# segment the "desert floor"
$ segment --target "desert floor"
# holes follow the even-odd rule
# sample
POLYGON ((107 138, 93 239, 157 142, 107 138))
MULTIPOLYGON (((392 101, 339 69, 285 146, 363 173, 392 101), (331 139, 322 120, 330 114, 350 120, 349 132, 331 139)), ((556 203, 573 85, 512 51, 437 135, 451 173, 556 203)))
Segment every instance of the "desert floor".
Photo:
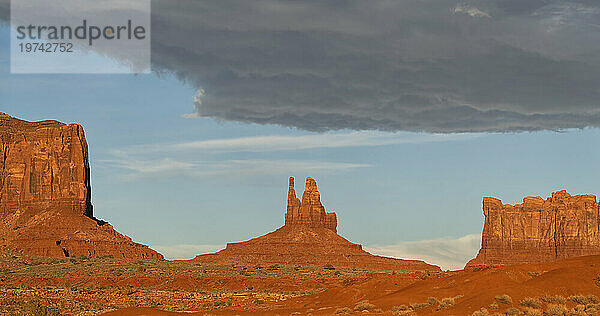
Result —
POLYGON ((314 267, 291 265, 262 265, 246 266, 201 264, 189 261, 148 261, 105 258, 48 258, 14 254, 0 254, 0 313, 8 315, 94 315, 104 313, 108 315, 181 315, 185 314, 240 315, 293 315, 370 314, 393 315, 519 315, 595 315, 600 306, 600 256, 581 257, 544 264, 533 264, 450 272, 432 273, 417 271, 382 271, 324 266, 314 267))

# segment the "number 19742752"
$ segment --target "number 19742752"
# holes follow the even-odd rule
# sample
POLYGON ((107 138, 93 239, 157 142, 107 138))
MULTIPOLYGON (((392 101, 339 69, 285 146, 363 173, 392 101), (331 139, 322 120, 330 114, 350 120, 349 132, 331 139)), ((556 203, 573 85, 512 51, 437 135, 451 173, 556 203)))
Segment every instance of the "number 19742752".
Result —
POLYGON ((39 43, 33 42, 31 43, 19 43, 20 53, 34 53, 38 52, 47 53, 73 53, 73 43, 39 43))

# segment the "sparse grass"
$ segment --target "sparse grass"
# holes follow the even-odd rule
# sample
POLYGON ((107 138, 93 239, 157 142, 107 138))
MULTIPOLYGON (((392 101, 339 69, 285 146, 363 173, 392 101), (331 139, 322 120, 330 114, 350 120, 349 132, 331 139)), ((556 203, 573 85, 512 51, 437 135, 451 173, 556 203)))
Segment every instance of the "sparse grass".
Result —
POLYGON ((213 306, 217 307, 221 307, 230 306, 232 305, 232 303, 228 301, 218 301, 213 303, 213 306))
POLYGON ((335 270, 335 267, 331 264, 326 264, 323 268, 327 270, 335 270))
POLYGON ((369 311, 375 309, 376 307, 375 305, 370 303, 366 300, 365 301, 359 302, 354 308, 355 311, 369 311))
POLYGON ((495 299, 498 302, 502 304, 508 305, 512 305, 512 299, 509 295, 505 294, 504 295, 496 296, 495 299))
POLYGON ((352 313, 352 310, 348 307, 340 307, 342 308, 338 308, 335 310, 335 314, 342 314, 347 315, 352 313))
POLYGON ((529 297, 528 298, 524 298, 520 303, 522 306, 526 307, 530 307, 536 309, 540 308, 541 306, 541 302, 537 299, 529 297))
POLYGON ((272 271, 277 270, 281 269, 280 268, 280 265, 276 264, 275 264, 268 266, 267 269, 268 270, 272 271))
POLYGON ((433 297, 429 297, 428 300, 428 304, 432 306, 439 305, 440 303, 440 302, 437 298, 433 297))
POLYGON ((29 302, 23 307, 23 311, 21 314, 17 314, 17 315, 30 316, 28 315, 41 316, 60 316, 61 314, 57 309, 51 308, 42 304, 40 301, 36 300, 35 301, 29 302))
POLYGON ((565 305, 561 304, 550 304, 547 308, 546 313, 547 315, 552 316, 564 316, 568 315, 569 310, 568 309, 565 305))
POLYGON ((560 304, 564 304, 566 303, 566 299, 562 296, 557 295, 555 296, 546 296, 548 295, 541 297, 541 301, 548 303, 560 304))

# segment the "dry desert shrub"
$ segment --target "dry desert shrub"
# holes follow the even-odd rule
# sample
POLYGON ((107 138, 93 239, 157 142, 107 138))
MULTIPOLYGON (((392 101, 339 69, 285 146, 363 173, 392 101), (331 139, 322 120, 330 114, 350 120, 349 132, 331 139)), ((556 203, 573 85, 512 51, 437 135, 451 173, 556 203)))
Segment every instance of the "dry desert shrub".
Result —
POLYGON ((442 299, 438 308, 438 310, 452 307, 456 304, 456 300, 457 300, 462 297, 462 295, 458 295, 454 297, 450 297, 442 299))
POLYGON ((578 304, 584 305, 595 304, 599 303, 600 301, 597 296, 596 296, 592 294, 586 296, 584 295, 578 294, 580 295, 575 295, 571 296, 567 299, 578 304))
POLYGON ((412 309, 408 306, 404 305, 400 305, 398 306, 394 306, 392 309, 392 311, 404 311, 412 309))
POLYGON ((416 310, 428 307, 430 305, 427 303, 411 303, 410 306, 413 310, 416 310))
POLYGON ((541 306, 541 305, 540 301, 534 298, 527 297, 529 298, 525 298, 519 303, 523 306, 526 307, 530 307, 536 309, 540 308, 541 306))
POLYGON ((600 310, 600 304, 589 304, 591 305, 587 305, 585 309, 586 313, 587 313, 590 315, 597 315, 600 310))
POLYGON ((555 296, 546 296, 548 295, 541 297, 541 299, 543 302, 550 303, 560 304, 564 304, 566 303, 566 299, 562 296, 557 295, 555 296))
POLYGON ((492 310, 495 310, 499 308, 498 304, 494 303, 491 304, 487 307, 492 310))
POLYGON ((512 299, 509 295, 505 294, 503 295, 497 296, 496 295, 495 300, 502 304, 511 305, 512 303, 512 299))
POLYGON ((354 308, 355 311, 369 311, 376 308, 376 306, 375 305, 368 302, 368 299, 357 304, 354 308))
POLYGON ((342 314, 347 315, 352 313, 352 310, 350 308, 346 307, 341 307, 343 308, 339 308, 335 310, 335 314, 342 314))
POLYGON ((444 298, 440 303, 439 309, 443 309, 452 307, 455 305, 455 301, 454 298, 444 298))
POLYGON ((579 312, 584 311, 586 310, 586 306, 584 305, 579 304, 573 308, 574 311, 579 312))
POLYGON ((562 304, 550 304, 547 308, 546 313, 547 315, 552 316, 567 316, 569 311, 566 306, 562 304))
POLYGON ((523 315, 530 316, 542 316, 543 314, 542 310, 536 308, 526 307, 525 307, 523 311, 523 315))
POLYGON ((417 314, 415 311, 411 310, 396 310, 398 311, 393 311, 392 314, 394 316, 416 316, 417 314))
POLYGON ((433 306, 441 304, 440 303, 440 302, 437 298, 433 297, 429 297, 428 300, 428 304, 433 306))
POLYGON ((575 306, 571 312, 570 312, 569 316, 587 316, 588 314, 586 311, 586 306, 584 305, 578 304, 580 305, 575 306))
POLYGON ((505 314, 508 316, 518 315, 522 313, 521 312, 518 308, 512 307, 508 309, 507 309, 505 314))

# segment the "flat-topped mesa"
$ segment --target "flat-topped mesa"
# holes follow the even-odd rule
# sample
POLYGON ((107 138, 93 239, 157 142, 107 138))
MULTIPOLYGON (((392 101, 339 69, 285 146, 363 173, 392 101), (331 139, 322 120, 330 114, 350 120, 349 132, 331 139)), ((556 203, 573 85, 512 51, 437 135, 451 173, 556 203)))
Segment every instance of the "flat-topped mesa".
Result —
POLYGON ((337 224, 337 218, 335 213, 326 213, 325 209, 320 200, 320 195, 315 180, 309 177, 306 179, 305 190, 302 197, 302 202, 298 199, 295 193, 294 182, 294 178, 290 176, 289 180, 288 199, 287 210, 285 216, 285 226, 305 226, 315 228, 326 228, 336 232, 337 224))
POLYGON ((91 200, 90 171, 87 144, 82 126, 75 124, 65 124, 55 121, 28 122, 0 113, 0 251, 13 251, 42 256, 102 256, 111 255, 118 258, 163 259, 161 255, 146 246, 135 243, 131 239, 116 232, 111 225, 94 218, 91 200))
POLYGON ((545 262, 572 257, 600 254, 600 206, 594 195, 582 195, 572 196, 564 190, 552 193, 546 200, 540 197, 525 197, 522 204, 511 205, 502 203, 499 199, 488 197, 483 198, 483 211, 485 219, 482 237, 482 245, 477 257, 468 263, 467 267, 482 265, 490 266, 512 264, 545 262))

